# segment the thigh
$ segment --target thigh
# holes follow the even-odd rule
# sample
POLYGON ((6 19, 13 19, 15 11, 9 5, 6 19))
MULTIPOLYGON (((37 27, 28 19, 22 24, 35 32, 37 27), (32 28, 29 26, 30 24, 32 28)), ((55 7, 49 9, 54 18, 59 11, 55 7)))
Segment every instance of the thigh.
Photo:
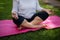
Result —
POLYGON ((41 12, 39 12, 35 15, 41 18, 42 20, 46 20, 48 18, 49 14, 47 12, 43 11, 41 12))
POLYGON ((33 15, 30 19, 27 19, 28 22, 30 22, 36 18, 37 16, 44 21, 45 20, 48 18, 49 14, 47 12, 43 11, 42 12, 38 12, 33 15))

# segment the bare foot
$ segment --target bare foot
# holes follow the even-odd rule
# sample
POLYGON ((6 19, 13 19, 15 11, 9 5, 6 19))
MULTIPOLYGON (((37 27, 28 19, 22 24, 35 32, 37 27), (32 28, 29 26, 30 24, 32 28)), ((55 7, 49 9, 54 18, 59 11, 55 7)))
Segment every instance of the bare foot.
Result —
POLYGON ((41 24, 42 28, 44 28, 48 25, 45 24, 41 24))
POLYGON ((20 30, 24 28, 25 27, 21 26, 17 29, 20 30))
POLYGON ((33 25, 37 28, 44 28, 48 25, 44 24, 41 24, 37 25, 33 25))

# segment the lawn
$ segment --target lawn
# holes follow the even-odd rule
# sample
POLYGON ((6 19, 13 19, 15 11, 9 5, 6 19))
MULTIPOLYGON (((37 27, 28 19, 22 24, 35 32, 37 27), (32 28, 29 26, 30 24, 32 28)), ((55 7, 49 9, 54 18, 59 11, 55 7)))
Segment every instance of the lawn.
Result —
MULTIPOLYGON (((0 40, 60 40, 60 28, 56 28, 58 29, 53 29, 49 30, 43 29, 33 32, 31 32, 20 34, 11 36, 5 37, 0 38, 0 40)), ((11 19, 11 14, 12 4, 12 0, 7 1, 9 0, 1 0, 0 3, 0 20, 7 19, 11 19)), ((58 8, 56 8, 50 5, 44 4, 44 3, 39 1, 42 7, 45 8, 54 10, 56 15, 60 16, 60 9, 58 8)))

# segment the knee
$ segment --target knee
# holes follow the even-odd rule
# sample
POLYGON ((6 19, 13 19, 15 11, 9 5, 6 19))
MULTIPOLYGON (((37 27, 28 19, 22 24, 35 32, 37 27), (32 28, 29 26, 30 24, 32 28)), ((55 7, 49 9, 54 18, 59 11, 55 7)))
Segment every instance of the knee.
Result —
POLYGON ((36 20, 40 20, 40 17, 36 16, 38 17, 35 17, 36 20))
POLYGON ((27 20, 25 18, 24 20, 21 25, 22 25, 22 26, 27 24, 27 20))

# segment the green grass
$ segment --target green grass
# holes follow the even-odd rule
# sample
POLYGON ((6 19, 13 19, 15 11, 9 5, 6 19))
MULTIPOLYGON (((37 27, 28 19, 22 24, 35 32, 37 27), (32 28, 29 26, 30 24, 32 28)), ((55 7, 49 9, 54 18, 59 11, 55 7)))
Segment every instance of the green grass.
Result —
POLYGON ((0 1, 0 20, 3 19, 11 19, 11 10, 12 4, 12 0, 4 0, 0 1))
MULTIPOLYGON (((33 32, 31 32, 20 34, 11 36, 5 37, 0 38, 0 40, 60 40, 60 28, 56 28, 58 29, 53 29, 49 30, 43 29, 33 32)), ((0 1, 0 20, 7 19, 11 19, 11 12, 12 4, 12 0, 4 0, 0 1)), ((56 15, 60 16, 60 9, 54 7, 50 5, 45 4, 42 2, 40 2, 42 7, 49 9, 50 9, 54 10, 56 15)))
POLYGON ((58 29, 46 30, 44 29, 33 32, 29 32, 24 34, 22 34, 11 36, 1 38, 0 40, 59 40, 60 38, 60 29, 58 27, 58 29))

